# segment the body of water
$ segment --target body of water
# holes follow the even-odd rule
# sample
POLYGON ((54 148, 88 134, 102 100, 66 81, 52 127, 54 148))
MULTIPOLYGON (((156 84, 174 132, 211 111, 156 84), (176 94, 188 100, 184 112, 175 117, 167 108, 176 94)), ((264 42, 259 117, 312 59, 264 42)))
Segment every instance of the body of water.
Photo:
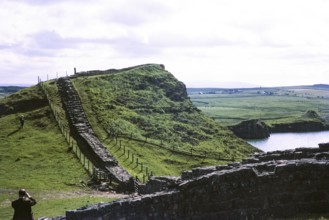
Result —
POLYGON ((269 138, 256 140, 248 140, 248 143, 264 151, 265 152, 269 151, 282 150, 297 148, 302 147, 318 147, 319 142, 320 143, 325 143, 329 142, 329 131, 322 131, 318 132, 309 132, 287 133, 277 133, 271 134, 269 138))

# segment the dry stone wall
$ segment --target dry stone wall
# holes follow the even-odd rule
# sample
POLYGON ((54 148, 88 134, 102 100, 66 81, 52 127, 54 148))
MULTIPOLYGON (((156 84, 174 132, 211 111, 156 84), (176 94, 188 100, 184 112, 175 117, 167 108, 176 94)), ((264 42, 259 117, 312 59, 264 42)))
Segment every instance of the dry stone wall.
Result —
MULTIPOLYGON (((226 166, 216 166, 196 169, 184 172, 180 181, 163 191, 104 204, 100 204, 78 210, 66 212, 66 220, 91 220, 96 219, 101 220, 118 219, 122 220, 137 219, 243 219, 271 219, 299 217, 311 214, 315 216, 329 215, 329 144, 324 144, 317 148, 304 148, 288 151, 279 152, 279 151, 255 155, 242 163, 233 163, 226 166)), ((163 182, 167 178, 160 178, 163 182)), ((172 178, 168 182, 173 183, 172 178)), ((162 181, 161 186, 165 185, 162 181)))
POLYGON ((135 182, 132 176, 118 164, 115 158, 110 154, 106 148, 96 136, 91 127, 83 109, 80 98, 69 78, 60 78, 57 82, 58 87, 62 102, 68 116, 71 131, 73 136, 77 141, 79 147, 82 152, 96 167, 109 174, 112 180, 118 183, 118 187, 117 190, 125 192, 133 192, 135 189, 135 182))

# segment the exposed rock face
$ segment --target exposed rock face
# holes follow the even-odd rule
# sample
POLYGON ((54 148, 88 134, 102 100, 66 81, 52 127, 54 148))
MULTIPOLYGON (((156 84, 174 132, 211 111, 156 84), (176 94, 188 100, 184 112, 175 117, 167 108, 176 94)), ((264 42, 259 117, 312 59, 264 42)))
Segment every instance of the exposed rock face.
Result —
POLYGON ((235 135, 236 135, 241 138, 246 139, 259 139, 266 138, 270 136, 270 132, 268 126, 262 121, 258 119, 254 119, 250 120, 242 121, 242 122, 238 124, 233 126, 229 126, 229 129, 233 131, 235 135))
POLYGON ((13 113, 14 109, 14 108, 8 105, 9 104, 0 103, 0 117, 4 115, 6 115, 12 113, 13 113))
MULTIPOLYGON (((257 154, 242 163, 234 163, 224 166, 216 166, 204 168, 198 168, 183 174, 181 182, 172 188, 156 193, 117 201, 105 204, 100 204, 78 210, 66 212, 66 220, 83 220, 100 219, 104 220, 121 219, 200 219, 266 219, 299 218, 309 214, 320 216, 329 214, 329 144, 320 144, 320 148, 301 148, 293 150, 272 152, 257 154)), ((173 181, 168 179, 168 183, 173 181)), ((164 185, 163 181, 160 185, 164 185)))
POLYGON ((270 129, 272 133, 279 132, 302 132, 315 131, 319 131, 328 130, 329 128, 329 126, 324 123, 320 121, 301 121, 299 122, 292 123, 286 124, 273 124, 270 129))
POLYGON ((315 111, 311 110, 308 110, 302 117, 300 121, 297 121, 293 123, 285 124, 280 124, 282 123, 276 124, 272 124, 270 128, 271 132, 299 132, 318 131, 329 130, 329 124, 327 124, 325 120, 320 117, 315 111))
POLYGON ((46 97, 43 95, 42 90, 38 88, 40 87, 35 86, 34 87, 30 87, 34 90, 35 94, 36 95, 31 95, 31 94, 23 90, 21 92, 12 94, 11 95, 4 98, 0 104, 0 117, 10 114, 21 113, 30 111, 47 106, 48 104, 46 97))
POLYGON ((166 94, 171 100, 176 101, 182 101, 186 99, 187 98, 187 94, 185 84, 181 83, 183 82, 178 82, 175 86, 169 87, 167 89, 167 94, 166 94))

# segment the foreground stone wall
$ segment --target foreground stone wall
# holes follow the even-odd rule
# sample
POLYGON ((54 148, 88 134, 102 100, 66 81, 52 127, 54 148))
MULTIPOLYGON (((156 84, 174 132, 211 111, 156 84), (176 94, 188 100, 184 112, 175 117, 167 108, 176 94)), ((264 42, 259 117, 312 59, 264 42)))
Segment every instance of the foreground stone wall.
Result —
POLYGON ((309 214, 322 216, 329 214, 329 171, 328 146, 323 144, 321 148, 311 149, 306 148, 295 151, 281 152, 282 159, 279 152, 255 155, 249 162, 239 163, 233 163, 226 166, 218 166, 194 169, 183 174, 180 182, 174 187, 164 191, 105 204, 101 204, 73 211, 67 211, 66 220, 79 220, 140 219, 263 219, 297 217, 309 214), (285 159, 288 155, 298 155, 298 159, 285 159))

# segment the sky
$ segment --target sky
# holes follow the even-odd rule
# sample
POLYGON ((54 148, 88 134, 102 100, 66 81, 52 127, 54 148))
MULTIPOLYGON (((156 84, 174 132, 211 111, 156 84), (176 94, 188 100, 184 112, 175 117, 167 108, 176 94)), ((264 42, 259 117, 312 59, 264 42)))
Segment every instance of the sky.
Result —
POLYGON ((307 85, 322 83, 329 84, 329 1, 323 0, 118 0, 0 0, 0 84, 36 84, 39 77, 44 80, 73 74, 74 66, 78 71, 118 69, 148 63, 164 64, 167 70, 189 87, 220 87, 226 84, 239 82, 260 86, 274 86, 307 85))

